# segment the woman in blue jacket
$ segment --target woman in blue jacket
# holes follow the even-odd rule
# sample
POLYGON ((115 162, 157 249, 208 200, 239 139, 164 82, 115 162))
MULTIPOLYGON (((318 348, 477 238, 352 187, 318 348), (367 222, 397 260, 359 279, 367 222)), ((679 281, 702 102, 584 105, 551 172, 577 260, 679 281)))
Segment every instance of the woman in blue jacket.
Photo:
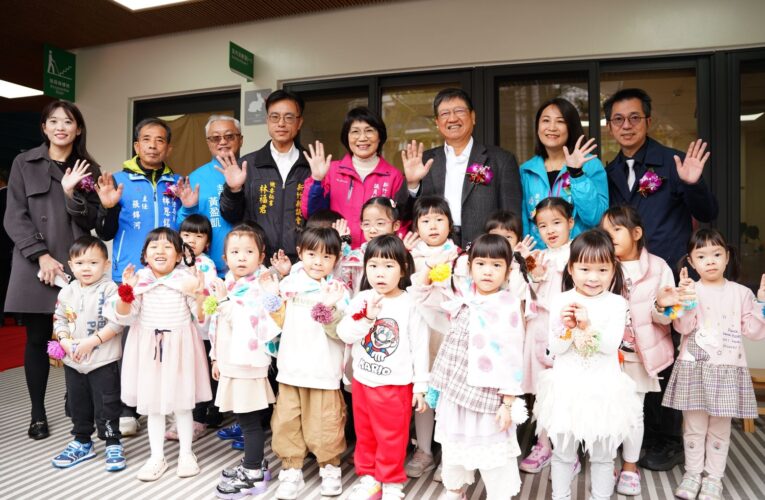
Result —
POLYGON ((537 248, 546 248, 534 223, 534 210, 539 202, 551 196, 564 198, 574 206, 574 226, 571 233, 571 238, 588 229, 597 226, 609 202, 607 178, 601 160, 589 154, 597 147, 592 138, 584 143, 584 134, 579 115, 575 107, 567 100, 560 98, 553 98, 540 106, 536 114, 535 127, 537 134, 535 141, 535 156, 521 165, 520 174, 523 192, 522 215, 524 234, 530 235, 535 239, 537 248))

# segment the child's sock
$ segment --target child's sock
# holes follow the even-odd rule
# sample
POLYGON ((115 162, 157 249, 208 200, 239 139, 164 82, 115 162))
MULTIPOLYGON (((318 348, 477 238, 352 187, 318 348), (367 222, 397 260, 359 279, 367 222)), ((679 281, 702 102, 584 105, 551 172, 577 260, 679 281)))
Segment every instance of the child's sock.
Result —
POLYGON ((415 413, 414 419, 415 421, 415 429, 418 449, 432 456, 432 452, 431 448, 435 423, 434 409, 427 408, 429 409, 423 413, 415 413))
POLYGON ((188 410, 183 411, 176 411, 175 413, 177 430, 179 442, 179 455, 190 454, 192 453, 192 447, 191 447, 193 435, 193 416, 192 411, 188 410))
POLYGON ((164 449, 165 419, 165 415, 159 414, 150 414, 147 418, 147 430, 149 438, 152 459, 159 459, 164 458, 164 449))

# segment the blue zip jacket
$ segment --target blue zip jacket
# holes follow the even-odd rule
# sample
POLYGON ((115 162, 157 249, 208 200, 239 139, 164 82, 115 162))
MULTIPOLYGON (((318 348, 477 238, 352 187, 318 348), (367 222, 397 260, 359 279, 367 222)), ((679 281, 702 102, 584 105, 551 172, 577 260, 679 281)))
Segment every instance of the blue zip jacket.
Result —
POLYGON ((169 167, 165 166, 161 176, 157 180, 156 186, 143 172, 136 162, 137 156, 123 163, 124 170, 113 175, 116 185, 123 184, 124 190, 119 205, 119 215, 117 231, 113 243, 113 271, 112 278, 116 283, 121 283, 123 270, 131 262, 138 270, 144 266, 140 263, 141 253, 147 233, 158 227, 167 227, 178 230, 177 213, 180 207, 180 200, 176 197, 164 194, 169 186, 176 183, 179 176, 173 173, 169 167))
POLYGON ((193 214, 200 214, 205 216, 209 219, 212 226, 212 238, 209 249, 208 254, 215 264, 219 278, 224 278, 228 269, 223 258, 224 239, 233 226, 221 216, 219 202, 221 193, 225 186, 225 176, 214 167, 220 165, 215 158, 211 161, 201 166, 189 175, 190 185, 193 190, 199 185, 199 203, 192 207, 185 207, 181 205, 177 217, 178 228, 185 218, 193 214))
POLYGON ((599 158, 593 158, 582 165, 582 175, 573 178, 564 165, 552 186, 550 186, 543 158, 539 156, 534 156, 520 166, 520 175, 523 193, 522 216, 524 235, 531 235, 536 241, 536 249, 547 249, 533 220, 534 211, 537 204, 547 197, 561 197, 574 206, 573 216, 575 224, 570 234, 571 239, 586 230, 598 225, 609 203, 608 180, 603 166, 599 158))

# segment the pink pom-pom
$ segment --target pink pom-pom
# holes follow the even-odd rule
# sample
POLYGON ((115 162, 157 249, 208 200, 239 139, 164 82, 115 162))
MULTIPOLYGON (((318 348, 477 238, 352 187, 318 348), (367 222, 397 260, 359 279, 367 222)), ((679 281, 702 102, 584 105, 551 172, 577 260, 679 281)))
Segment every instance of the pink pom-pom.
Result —
POLYGON ((322 303, 318 303, 311 309, 311 316, 313 320, 323 325, 331 323, 333 318, 333 312, 331 308, 327 306, 322 303))
POLYGON ((61 345, 58 341, 52 340, 48 341, 47 348, 47 353, 49 357, 53 359, 60 360, 65 357, 66 353, 61 345))
POLYGON ((248 346, 251 351, 257 350, 259 345, 258 340, 256 339, 251 339, 249 342, 248 346))

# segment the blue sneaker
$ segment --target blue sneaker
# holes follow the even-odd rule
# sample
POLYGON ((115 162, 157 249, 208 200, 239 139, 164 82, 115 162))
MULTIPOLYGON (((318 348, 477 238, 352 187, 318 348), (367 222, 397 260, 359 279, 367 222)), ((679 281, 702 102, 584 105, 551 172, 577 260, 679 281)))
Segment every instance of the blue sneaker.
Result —
POLYGON ((119 471, 125 469, 126 465, 126 459, 124 455, 124 447, 120 444, 107 446, 105 449, 106 461, 105 469, 110 472, 119 471))
POLYGON ((223 440, 229 440, 233 439, 242 438, 242 432, 240 427, 238 423, 236 423, 231 426, 220 430, 216 433, 218 437, 223 440))
POLYGON ((51 460, 53 466, 59 468, 67 468, 75 465, 81 462, 92 458, 96 456, 93 443, 92 442, 84 444, 74 440, 69 443, 63 452, 51 460))
POLYGON ((244 439, 245 438, 241 437, 240 438, 236 438, 232 440, 231 447, 232 449, 237 450, 244 450, 244 439))

